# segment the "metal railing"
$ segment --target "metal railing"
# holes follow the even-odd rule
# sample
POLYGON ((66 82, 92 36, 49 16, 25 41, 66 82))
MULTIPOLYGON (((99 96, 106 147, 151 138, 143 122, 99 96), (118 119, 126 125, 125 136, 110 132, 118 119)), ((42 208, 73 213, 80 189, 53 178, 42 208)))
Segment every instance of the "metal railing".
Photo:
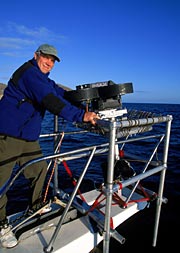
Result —
MULTIPOLYGON (((103 231, 103 253, 109 253, 110 237, 112 236, 123 243, 124 239, 121 235, 117 235, 117 231, 112 231, 110 224, 112 197, 114 184, 113 177, 115 160, 117 156, 117 146, 121 146, 121 150, 126 144, 144 140, 153 139, 157 139, 154 149, 150 155, 142 172, 132 177, 121 182, 121 188, 134 185, 133 186, 132 190, 126 201, 128 202, 136 188, 139 181, 158 173, 160 173, 159 187, 158 188, 156 213, 153 240, 153 246, 156 246, 159 223, 162 202, 164 202, 163 193, 167 164, 171 127, 172 117, 171 115, 163 116, 155 116, 150 115, 146 118, 139 118, 135 119, 129 118, 122 119, 112 118, 109 120, 103 119, 97 121, 97 125, 100 132, 108 136, 108 142, 103 144, 95 145, 89 147, 81 148, 62 153, 57 153, 55 145, 53 153, 28 162, 18 169, 16 175, 8 181, 6 185, 0 190, 0 197, 2 197, 9 189, 20 174, 26 167, 43 160, 58 161, 54 176, 53 186, 55 195, 59 195, 63 192, 59 189, 58 180, 58 164, 64 161, 79 159, 87 157, 87 162, 75 186, 62 215, 48 245, 44 250, 45 253, 52 252, 54 243, 63 223, 63 221, 70 207, 74 203, 78 189, 91 162, 94 156, 106 153, 108 159, 107 180, 104 191, 106 195, 105 215, 103 229, 101 223, 101 228, 103 231), (163 156, 161 165, 154 163, 156 165, 151 169, 147 169, 149 165, 153 162, 153 158, 159 146, 163 141, 163 156), (150 132, 155 125, 165 123, 165 129, 163 134, 150 134, 150 132), (146 136, 138 136, 145 132, 146 132, 146 136)), ((57 143, 57 137, 62 134, 58 132, 58 118, 54 117, 54 133, 45 135, 44 136, 48 137, 50 136, 54 138, 54 143, 57 143)), ((92 132, 98 132, 93 129, 92 132)), ((85 130, 84 134, 89 130, 85 130)), ((83 211, 83 209, 79 211, 83 211)))

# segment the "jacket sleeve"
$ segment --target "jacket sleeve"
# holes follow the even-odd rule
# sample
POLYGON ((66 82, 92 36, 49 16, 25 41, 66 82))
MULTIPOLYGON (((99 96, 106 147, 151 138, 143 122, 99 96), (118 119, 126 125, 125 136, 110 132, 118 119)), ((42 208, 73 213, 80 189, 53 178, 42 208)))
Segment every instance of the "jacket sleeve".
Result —
POLYGON ((65 119, 72 122, 82 122, 83 120, 84 115, 85 111, 73 105, 67 100, 64 98, 65 90, 60 87, 52 80, 48 78, 48 76, 40 72, 41 71, 34 70, 34 68, 29 69, 31 70, 26 71, 26 73, 23 78, 26 86, 27 96, 36 101, 46 109, 53 114, 57 115, 64 118, 65 119))
POLYGON ((43 106, 50 112, 56 115, 58 115, 69 121, 74 122, 82 122, 85 111, 74 106, 63 98, 64 97, 57 96, 51 93, 48 94, 43 98, 42 103, 43 106))

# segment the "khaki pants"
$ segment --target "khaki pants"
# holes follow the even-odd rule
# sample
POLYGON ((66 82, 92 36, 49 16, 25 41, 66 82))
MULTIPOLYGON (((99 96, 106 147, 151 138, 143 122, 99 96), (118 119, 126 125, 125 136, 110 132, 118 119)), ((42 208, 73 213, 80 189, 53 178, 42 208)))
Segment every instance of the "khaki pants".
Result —
MULTIPOLYGON (((7 136, 0 135, 0 187, 2 187, 10 177, 12 173, 13 169, 16 164, 20 166, 27 162, 31 160, 42 156, 42 152, 39 145, 38 141, 27 141, 7 136)), ((47 165, 46 161, 40 161, 42 162, 35 163, 25 168, 22 173, 24 174, 25 178, 29 179, 30 185, 31 198, 30 203, 31 206, 35 205, 41 196, 47 170, 47 165)), ((6 218, 6 213, 7 197, 5 193, 0 200, 0 221, 6 218)))

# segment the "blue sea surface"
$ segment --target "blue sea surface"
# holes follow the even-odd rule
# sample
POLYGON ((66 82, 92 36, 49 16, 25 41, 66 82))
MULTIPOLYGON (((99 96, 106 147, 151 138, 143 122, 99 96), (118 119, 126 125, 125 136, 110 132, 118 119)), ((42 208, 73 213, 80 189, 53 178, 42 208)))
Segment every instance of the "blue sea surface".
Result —
MULTIPOLYGON (((180 104, 155 104, 129 103, 125 105, 129 109, 134 109, 142 111, 146 111, 155 113, 158 115, 172 115, 173 118, 171 128, 170 142, 169 146, 168 161, 167 165, 168 167, 166 174, 166 179, 165 188, 166 194, 167 192, 170 194, 174 194, 180 197, 180 143, 180 104)), ((161 134, 161 126, 159 126, 156 131, 159 131, 161 134)), ((145 152, 147 151, 146 149, 145 152)))
MULTIPOLYGON (((175 227, 179 227, 180 223, 178 206, 180 201, 180 131, 180 104, 159 104, 137 103, 124 103, 123 106, 129 110, 145 111, 154 113, 158 115, 172 115, 173 119, 171 128, 171 132, 167 167, 164 190, 164 196, 168 198, 168 203, 163 205, 159 233, 157 248, 163 249, 164 243, 167 246, 175 245, 177 234, 171 230, 175 227)), ((151 247, 152 237, 152 226, 152 218, 149 216, 143 219, 137 218, 138 224, 132 227, 131 226, 131 220, 126 227, 130 225, 130 230, 126 231, 126 229, 122 227, 122 232, 126 234, 129 241, 125 245, 121 245, 112 239, 113 246, 110 252, 114 252, 124 248, 132 246, 133 242, 135 245, 138 236, 140 246, 144 246, 150 244, 149 248, 155 249, 151 247), (139 227, 138 231, 139 235, 136 234, 137 227, 139 227)), ((8 212, 11 213, 24 208, 27 204, 28 190, 27 184, 23 177, 20 176, 8 192, 9 203, 8 201, 8 212), (16 202, 16 208, 14 205, 16 202)), ((86 134, 65 136, 59 151, 64 152, 70 150, 101 143, 106 143, 107 141, 104 137, 91 133, 86 134)), ((103 175, 99 160, 95 160, 91 167, 87 172, 84 179, 83 184, 84 189, 87 190, 94 187, 103 182, 103 175)), ((65 170, 62 166, 59 166, 59 184, 60 188, 67 189, 67 191, 71 191, 71 181, 65 170)), ((53 132, 54 126, 54 116, 48 113, 47 112, 42 125, 42 134, 49 132, 53 132)), ((74 177, 78 177, 80 175, 83 161, 79 160, 75 162, 67 162, 72 171, 74 177)), ((48 139, 45 141, 41 141, 41 144, 44 155, 49 153, 53 153, 54 145, 52 139, 48 139)), ((71 131, 75 130, 73 124, 67 123, 60 119, 59 120, 59 131, 71 131)), ((137 153, 140 156, 148 152, 148 145, 141 147, 135 147, 137 153)), ((155 183, 157 177, 153 177, 153 180, 149 180, 148 184, 151 186, 155 183)), ((162 129, 161 125, 156 126, 156 131, 161 133, 162 129)))

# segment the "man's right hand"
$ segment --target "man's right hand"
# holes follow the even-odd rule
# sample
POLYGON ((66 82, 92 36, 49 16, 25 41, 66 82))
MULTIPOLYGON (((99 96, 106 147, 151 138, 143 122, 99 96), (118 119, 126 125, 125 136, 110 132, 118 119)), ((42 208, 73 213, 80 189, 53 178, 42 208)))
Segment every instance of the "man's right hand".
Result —
POLYGON ((83 120, 83 122, 89 122, 93 125, 97 124, 96 123, 96 120, 101 118, 94 112, 88 112, 90 111, 86 112, 85 112, 83 120))

